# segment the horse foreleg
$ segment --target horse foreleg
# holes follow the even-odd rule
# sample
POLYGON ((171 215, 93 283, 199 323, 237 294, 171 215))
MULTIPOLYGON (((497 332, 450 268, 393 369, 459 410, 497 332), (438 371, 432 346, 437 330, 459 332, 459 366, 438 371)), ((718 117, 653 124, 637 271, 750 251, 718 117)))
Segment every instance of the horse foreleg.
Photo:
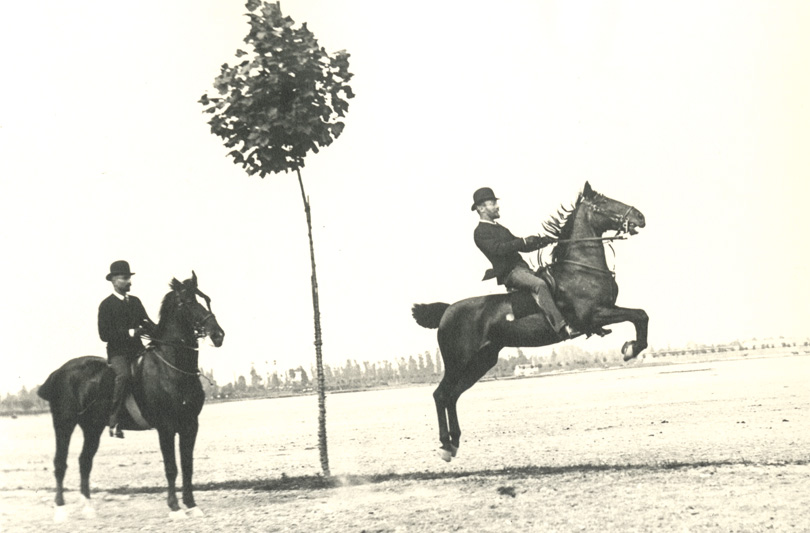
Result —
POLYGON ((626 321, 633 323, 636 333, 636 339, 625 343, 622 348, 622 351, 625 361, 635 358, 647 347, 648 324, 649 318, 645 310, 616 307, 612 308, 601 308, 596 310, 593 316, 592 325, 600 327, 609 324, 613 324, 626 321))
POLYGON ((81 484, 80 489, 84 498, 83 515, 88 518, 94 518, 96 514, 90 502, 90 488, 89 479, 93 464, 94 457, 99 447, 100 438, 105 426, 103 422, 101 424, 82 426, 84 440, 82 450, 79 459, 81 484))
POLYGON ((159 428, 158 430, 161 452, 163 457, 165 474, 168 485, 168 496, 167 503, 171 510, 170 517, 175 518, 185 517, 185 514, 181 512, 176 494, 176 486, 175 486, 178 469, 177 468, 175 450, 175 433, 174 429, 159 428))
POLYGON ((196 506, 193 494, 192 475, 193 477, 193 454, 199 425, 196 418, 180 431, 179 436, 179 442, 183 484, 183 502, 187 508, 195 510, 189 514, 201 515, 202 513, 196 506))

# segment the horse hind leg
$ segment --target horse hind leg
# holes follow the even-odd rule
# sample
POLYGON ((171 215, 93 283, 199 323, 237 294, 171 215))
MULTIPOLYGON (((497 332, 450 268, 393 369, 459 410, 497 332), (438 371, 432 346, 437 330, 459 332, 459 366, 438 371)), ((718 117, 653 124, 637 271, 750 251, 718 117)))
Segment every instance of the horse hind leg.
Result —
POLYGON ((450 440, 449 444, 452 457, 455 457, 457 451, 460 446, 460 439, 461 433, 456 406, 461 394, 470 388, 477 382, 497 363, 500 347, 488 344, 479 350, 475 357, 470 361, 448 392, 447 408, 449 425, 450 440))
POLYGON ((66 520, 68 516, 67 510, 65 506, 63 485, 67 467, 67 459, 71 437, 76 425, 76 421, 71 419, 61 419, 57 414, 53 414, 53 421, 56 443, 56 449, 53 463, 56 486, 54 522, 62 522, 66 520))
POLYGON ((450 440, 450 434, 448 422, 447 408, 448 400, 447 390, 451 381, 448 376, 450 375, 447 369, 443 378, 433 394, 434 400, 436 405, 439 427, 439 436, 441 445, 440 450, 440 457, 448 463, 454 455, 455 457, 457 450, 457 445, 454 450, 450 440))
POLYGON ((83 503, 82 514, 87 518, 96 518, 96 512, 91 503, 90 496, 90 485, 89 480, 92 469, 94 457, 98 450, 101 436, 105 426, 103 421, 81 424, 84 437, 83 447, 79 459, 81 484, 80 489, 83 499, 83 503))

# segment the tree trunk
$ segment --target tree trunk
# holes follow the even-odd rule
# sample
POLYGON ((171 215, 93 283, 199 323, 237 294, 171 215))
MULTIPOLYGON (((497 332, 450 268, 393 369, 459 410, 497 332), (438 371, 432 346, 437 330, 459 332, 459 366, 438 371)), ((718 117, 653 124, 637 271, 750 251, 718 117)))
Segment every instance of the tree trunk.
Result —
POLYGON ((318 422, 318 436, 321 466, 324 476, 330 476, 327 446, 325 396, 325 383, 322 356, 322 343, 317 280, 311 217, 311 211, 308 197, 306 196, 300 170, 296 169, 306 215, 308 230, 311 264, 311 281, 314 318, 315 341, 318 402, 319 417, 318 422))

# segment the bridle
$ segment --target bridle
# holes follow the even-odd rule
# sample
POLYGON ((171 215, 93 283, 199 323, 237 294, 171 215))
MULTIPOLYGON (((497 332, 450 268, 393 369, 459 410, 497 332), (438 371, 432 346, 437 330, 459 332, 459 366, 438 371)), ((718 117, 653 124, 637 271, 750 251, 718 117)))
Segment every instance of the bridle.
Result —
MULTIPOLYGON (((563 243, 571 244, 582 243, 587 245, 607 243, 615 255, 611 242, 615 240, 623 240, 628 239, 630 219, 630 213, 634 210, 634 206, 629 206, 622 216, 615 212, 609 212, 600 207, 600 203, 606 198, 601 194, 597 194, 595 199, 589 200, 583 200, 584 205, 593 213, 597 214, 617 224, 618 228, 615 235, 607 237, 589 237, 574 239, 562 239, 555 242, 556 244, 563 243)), ((572 264, 594 271, 611 275, 615 277, 615 272, 564 258, 561 262, 572 264)), ((538 250, 538 262, 540 262, 540 250, 538 250)))
MULTIPOLYGON (((206 314, 196 320, 192 327, 194 339, 194 346, 188 345, 182 338, 178 341, 169 341, 147 337, 150 341, 155 343, 196 352, 200 351, 196 342, 201 338, 205 338, 208 334, 206 324, 211 318, 215 319, 215 316, 211 310, 210 302, 210 298, 198 289, 195 289, 195 294, 200 295, 206 302, 208 310, 206 314)), ((167 366, 182 374, 192 376, 198 376, 202 375, 201 371, 191 372, 181 369, 172 364, 159 354, 155 349, 152 353, 167 366)), ((187 303, 180 299, 177 305, 181 307, 187 303)))
POLYGON ((195 294, 201 296, 205 301, 208 312, 202 317, 195 321, 193 328, 195 340, 205 337, 208 335, 205 324, 209 319, 216 318, 211 309, 210 298, 201 291, 195 288, 195 294))
POLYGON ((590 209, 592 213, 598 214, 618 224, 619 229, 616 230, 616 235, 612 238, 619 238, 618 235, 625 233, 629 233, 629 224, 630 214, 635 208, 630 205, 623 215, 613 212, 608 212, 600 207, 598 200, 604 200, 604 195, 598 194, 596 198, 597 201, 589 200, 584 201, 585 205, 590 209))

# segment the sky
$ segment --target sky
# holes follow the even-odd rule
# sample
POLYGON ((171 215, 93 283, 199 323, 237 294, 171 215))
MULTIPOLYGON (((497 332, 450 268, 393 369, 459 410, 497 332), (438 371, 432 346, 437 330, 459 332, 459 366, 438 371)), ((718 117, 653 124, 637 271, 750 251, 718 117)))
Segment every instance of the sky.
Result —
MULTIPOLYGON (((607 252, 620 289, 618 304, 648 311, 651 348, 773 337, 808 337, 810 289, 806 276, 810 147, 810 5, 803 1, 617 2, 510 0, 494 3, 422 0, 394 4, 367 0, 284 0, 282 13, 307 24, 327 51, 348 50, 354 92, 342 137, 318 154, 310 154, 302 173, 312 209, 325 364, 388 360, 437 350, 435 331, 418 327, 409 315, 412 303, 456 300, 504 290, 492 281, 480 281, 488 264, 471 239, 478 217, 469 210, 474 189, 491 186, 500 199, 502 223, 519 236, 535 234, 560 205, 571 205, 587 180, 596 191, 642 210, 648 227, 607 252)), ((308 242, 300 192, 294 175, 249 176, 227 158, 220 139, 211 134, 200 104, 223 63, 232 62, 247 30, 244 3, 209 0, 123 3, 45 0, 5 3, 0 9, 0 53, 4 70, 0 99, 0 332, 3 349, 0 393, 35 386, 63 362, 78 355, 105 353, 96 328, 98 304, 112 291, 105 277, 112 260, 129 260, 134 272, 132 294, 139 296, 153 320, 172 277, 186 279, 194 269, 226 334, 222 348, 202 347, 199 362, 222 384, 256 369, 311 368, 315 359, 308 242)), ((608 337, 568 342, 589 350, 615 350, 634 336, 632 325, 622 324, 608 337)), ((542 357, 549 348, 526 350, 542 357)))

